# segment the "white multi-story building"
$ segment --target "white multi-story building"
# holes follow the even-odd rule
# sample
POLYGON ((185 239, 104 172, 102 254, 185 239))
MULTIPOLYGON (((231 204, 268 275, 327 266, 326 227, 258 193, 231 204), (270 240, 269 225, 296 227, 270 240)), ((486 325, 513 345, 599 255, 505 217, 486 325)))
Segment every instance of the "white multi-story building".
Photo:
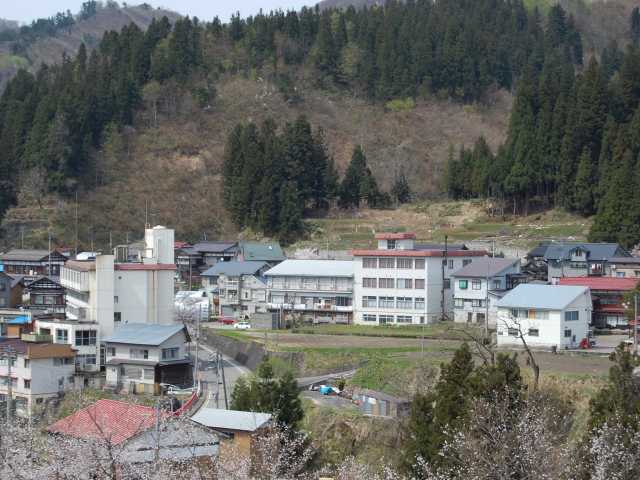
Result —
POLYGON ((97 371, 104 362, 104 352, 100 352, 100 341, 113 333, 115 327, 125 323, 172 324, 174 319, 174 285, 175 279, 174 248, 174 230, 159 226, 145 230, 145 248, 136 262, 131 260, 127 247, 116 247, 114 255, 98 255, 92 260, 69 260, 61 270, 60 283, 66 290, 66 319, 37 322, 38 332, 51 334, 55 343, 69 344, 78 349, 77 363, 80 371, 97 371))
POLYGON ((266 313, 267 295, 267 286, 263 274, 270 266, 264 261, 230 261, 219 263, 202 274, 216 280, 218 292, 218 312, 221 317, 229 317, 237 319, 245 319, 256 313, 266 313))
POLYGON ((75 372, 74 361, 75 353, 69 345, 57 345, 50 343, 50 337, 31 334, 24 334, 21 339, 16 338, 4 339, 0 342, 0 349, 5 355, 0 358, 0 401, 6 401, 9 389, 9 382, 11 382, 11 395, 14 402, 16 413, 23 416, 28 416, 34 408, 39 406, 43 408, 46 401, 52 398, 57 398, 60 393, 75 388, 75 372))
POLYGON ((353 289, 354 261, 324 260, 286 260, 264 273, 269 290, 269 302, 268 306, 271 311, 281 312, 284 317, 299 314, 303 322, 318 323, 351 323, 353 314, 353 289))
POLYGON ((443 318, 452 318, 453 308, 453 296, 450 282, 452 273, 479 257, 486 256, 486 252, 466 250, 458 246, 450 247, 431 245, 416 245, 414 233, 385 233, 374 236, 378 242, 378 249, 352 251, 355 258, 354 279, 355 323, 364 324, 410 324, 433 323, 443 318))
POLYGON ((521 346, 523 337, 528 345, 535 347, 554 347, 561 349, 578 347, 583 339, 588 339, 589 325, 592 312, 592 301, 589 287, 554 285, 521 284, 509 292, 498 302, 497 337, 498 346, 521 346))
POLYGON ((484 324, 488 313, 489 325, 496 326, 497 302, 507 291, 514 287, 521 278, 520 273, 520 259, 494 258, 485 257, 477 259, 453 273, 452 277, 454 301, 454 321, 460 323, 473 323, 484 324))

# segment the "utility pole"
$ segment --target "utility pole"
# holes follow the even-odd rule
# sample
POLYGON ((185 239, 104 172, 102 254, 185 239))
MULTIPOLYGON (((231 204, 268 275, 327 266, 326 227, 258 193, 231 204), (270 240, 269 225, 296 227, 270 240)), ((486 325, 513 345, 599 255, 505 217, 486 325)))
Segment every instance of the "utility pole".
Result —
POLYGON ((50 272, 52 271, 51 264, 51 231, 52 230, 48 229, 48 274, 50 277, 52 273, 50 272))
POLYGON ((75 255, 77 258, 78 250, 78 193, 76 189, 75 196, 75 255))
POLYGON ((222 374, 222 380, 224 396, 225 405, 225 409, 228 410, 229 409, 227 392, 226 383, 225 373, 224 364, 222 359, 220 356, 220 362, 222 374))
POLYGON ((199 312, 196 321, 196 331, 195 354, 195 358, 194 375, 193 384, 194 388, 197 388, 198 383, 199 355, 199 348, 200 326, 200 318, 202 314, 202 305, 200 302, 199 307, 199 312))
POLYGON ((487 259, 486 285, 485 310, 485 321, 484 330, 485 338, 489 337, 488 327, 489 313, 489 275, 490 261, 491 260, 487 259))
POLYGON ((634 310, 633 333, 633 337, 634 353, 637 354, 638 350, 637 333, 638 327, 637 323, 638 317, 638 293, 634 294, 634 310))
POLYGON ((442 275, 441 294, 441 321, 446 320, 445 307, 445 269, 447 265, 448 261, 448 237, 449 236, 445 235, 445 241, 443 255, 442 266, 441 271, 442 275))
POLYGON ((155 469, 159 471, 160 455, 160 424, 161 406, 160 404, 161 400, 156 401, 156 418, 155 431, 156 435, 155 442, 155 456, 154 454, 155 462, 155 469))

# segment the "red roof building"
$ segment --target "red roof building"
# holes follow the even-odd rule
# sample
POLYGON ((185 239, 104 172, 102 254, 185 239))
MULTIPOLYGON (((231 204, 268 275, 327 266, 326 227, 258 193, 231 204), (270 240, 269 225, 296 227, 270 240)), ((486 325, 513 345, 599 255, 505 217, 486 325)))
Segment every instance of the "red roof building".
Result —
POLYGON ((49 426, 47 430, 51 433, 66 435, 81 439, 88 439, 104 441, 117 445, 122 443, 152 427, 156 420, 156 412, 154 408, 119 401, 103 399, 60 420, 49 426))
POLYGON ((585 286, 590 288, 593 302, 593 313, 592 324, 598 328, 606 328, 625 327, 629 325, 625 314, 626 310, 622 303, 626 293, 635 289, 640 281, 640 278, 596 277, 564 277, 559 279, 559 285, 585 286))

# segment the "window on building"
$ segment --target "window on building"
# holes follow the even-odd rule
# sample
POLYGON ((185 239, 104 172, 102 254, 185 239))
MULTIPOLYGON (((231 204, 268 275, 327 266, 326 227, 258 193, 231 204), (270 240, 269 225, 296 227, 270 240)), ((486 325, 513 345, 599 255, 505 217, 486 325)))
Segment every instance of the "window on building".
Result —
POLYGON ((335 305, 345 307, 352 306, 352 298, 350 297, 340 297, 340 296, 335 298, 335 305))
POLYGON ((468 287, 468 280, 459 280, 458 285, 461 290, 466 290, 468 287))
POLYGON ((572 336, 572 330, 568 329, 565 329, 564 332, 564 337, 567 338, 571 338, 572 336))
POLYGON ((538 337, 539 335, 539 329, 535 328, 529 328, 528 332, 528 336, 533 337, 538 337))
POLYGON ((413 259, 409 258, 398 258, 397 261, 397 268, 400 269, 412 269, 413 267, 413 259))
POLYGON ((96 357, 95 353, 90 355, 76 355, 75 359, 75 363, 77 367, 81 369, 85 367, 85 366, 96 365, 96 357))
POLYGON ((377 297, 373 296, 364 296, 362 300, 362 306, 365 308, 373 308, 377 307, 377 297))
POLYGON ((388 239, 387 242, 387 249, 392 250, 396 249, 396 240, 394 239, 388 239))
POLYGON ((448 259, 448 269, 453 269, 454 267, 454 260, 452 259, 448 259))
POLYGON ((122 321, 122 316, 121 312, 114 312, 114 323, 118 323, 122 321))
POLYGON ((415 309, 418 310, 424 310, 425 306, 425 299, 422 297, 417 297, 419 298, 415 298, 415 309))
POLYGON ((626 276, 626 272, 622 272, 618 271, 617 273, 616 271, 616 277, 623 278, 626 276))
POLYGON ((397 288, 400 289, 412 289, 413 287, 413 279, 412 279, 401 278, 397 280, 397 288))
POLYGON ((386 258, 380 258, 379 261, 379 268, 384 269, 382 268, 389 269, 395 268, 395 258, 388 258, 384 257, 386 258))
POLYGON ((177 359, 179 354, 179 347, 171 347, 173 348, 168 348, 162 349, 162 360, 170 360, 177 359))
POLYGON ((391 278, 379 278, 378 281, 379 288, 394 288, 395 286, 395 280, 391 278))
POLYGON ((396 301, 396 305, 398 309, 412 309, 413 305, 413 299, 410 297, 397 297, 396 301))
POLYGON ((412 323, 412 316, 403 315, 400 315, 396 316, 396 322, 399 323, 408 324, 412 323))
POLYGON ((417 269, 424 269, 425 267, 425 260, 424 258, 414 259, 414 268, 417 269))
POLYGON ((394 297, 379 297, 379 307, 382 308, 394 308, 394 297))
POLYGON ((380 315, 379 318, 379 323, 382 324, 389 324, 394 322, 394 318, 393 315, 380 315))
POLYGON ((472 282, 472 289, 475 290, 479 290, 481 289, 481 285, 482 283, 480 279, 473 279, 472 282))
POLYGON ((445 290, 451 288, 451 280, 449 278, 445 278, 444 280, 444 284, 443 286, 445 290))
POLYGON ((501 289, 501 280, 493 280, 492 284, 492 288, 498 290, 496 289, 501 289))
POLYGON ((423 279, 415 279, 414 281, 414 285, 415 289, 424 290, 425 288, 425 280, 423 279))
POLYGON ((564 315, 565 317, 565 321, 577 321, 579 318, 579 312, 577 311, 566 311, 564 315))
POLYGON ((119 297, 118 296, 114 296, 114 304, 118 304, 119 300, 119 297))
POLYGON ((68 330, 64 329, 57 329, 55 330, 56 336, 56 343, 61 343, 65 344, 69 343, 69 339, 68 330))
POLYGON ((363 278, 363 287, 366 288, 377 288, 377 279, 375 278, 363 278))
POLYGON ((30 364, 30 359, 26 358, 24 358, 23 361, 23 365, 25 369, 29 368, 30 364))
POLYGON ((95 330, 76 330, 75 345, 78 346, 87 346, 96 345, 96 341, 97 331, 95 330))
POLYGON ((463 259, 462 261, 462 265, 463 267, 466 266, 472 262, 472 260, 470 259, 463 259))
POLYGON ((472 307, 485 307, 485 300, 479 299, 472 299, 472 307))
POLYGON ((634 270, 635 277, 640 277, 640 270, 636 270, 635 272, 634 270))
POLYGON ((377 322, 377 317, 376 315, 368 314, 363 314, 363 318, 362 316, 364 322, 377 322))
POLYGON ((464 299, 460 298, 454 298, 454 308, 464 308, 464 299))
POLYGON ((149 351, 146 349, 131 348, 130 351, 130 358, 135 359, 148 359, 149 355, 149 351))
POLYGON ((519 335, 519 330, 516 328, 508 328, 508 335, 511 336, 518 337, 519 335))
POLYGON ((106 352, 107 356, 113 357, 116 356, 116 348, 114 347, 107 347, 106 352))
POLYGON ((377 258, 363 258, 363 268, 376 268, 378 267, 378 263, 377 258))
POLYGON ((23 385, 24 389, 30 389, 31 385, 31 380, 29 379, 23 379, 23 385))

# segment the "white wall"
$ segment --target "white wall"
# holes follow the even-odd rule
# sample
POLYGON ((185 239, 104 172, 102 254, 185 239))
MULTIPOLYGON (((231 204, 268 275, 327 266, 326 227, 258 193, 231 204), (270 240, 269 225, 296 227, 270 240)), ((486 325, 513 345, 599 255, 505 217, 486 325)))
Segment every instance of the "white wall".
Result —
MULTIPOLYGON (((526 341, 530 346, 549 348, 555 345, 558 349, 571 348, 577 348, 581 340, 588 336, 588 327, 591 317, 592 306, 590 293, 581 295, 563 310, 548 310, 548 319, 518 319, 526 341), (566 311, 578 311, 579 319, 575 321, 565 321, 565 315, 566 311), (528 334, 529 329, 538 329, 539 335, 534 337, 528 334), (565 330, 571 330, 571 336, 565 338, 565 330)), ((516 323, 513 318, 510 308, 499 307, 498 311, 497 334, 498 346, 521 346, 521 341, 518 337, 508 336, 508 327, 517 328, 516 323)), ((529 309, 536 309, 533 305, 529 309)))

